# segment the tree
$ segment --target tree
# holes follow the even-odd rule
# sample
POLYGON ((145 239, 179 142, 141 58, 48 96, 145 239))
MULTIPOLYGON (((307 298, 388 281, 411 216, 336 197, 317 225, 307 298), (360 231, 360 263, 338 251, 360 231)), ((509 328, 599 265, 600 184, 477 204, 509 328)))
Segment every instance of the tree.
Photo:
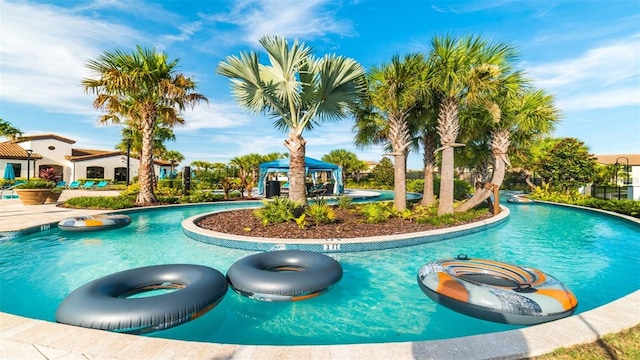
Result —
POLYGON ((244 190, 247 190, 247 196, 251 199, 251 192, 258 179, 259 169, 260 163, 265 162, 264 157, 256 153, 245 155, 231 159, 229 163, 239 168, 240 186, 244 189, 240 192, 244 198, 244 190))
POLYGON ((441 179, 438 215, 453 213, 454 173, 454 148, 465 145, 456 142, 461 127, 458 116, 461 106, 466 105, 481 104, 485 103, 485 98, 498 83, 494 81, 501 75, 503 67, 515 57, 515 51, 511 46, 502 43, 492 44, 485 41, 478 37, 465 37, 456 40, 450 37, 435 37, 432 43, 429 58, 429 87, 433 95, 439 99, 439 109, 437 130, 440 140, 441 147, 436 151, 442 151, 441 179))
POLYGON ((297 40, 290 44, 286 39, 276 36, 264 36, 259 40, 269 56, 269 65, 260 64, 258 54, 254 52, 242 53, 238 56, 229 56, 217 66, 217 72, 231 79, 232 92, 240 106, 252 112, 266 114, 275 119, 274 125, 277 129, 288 132, 288 137, 284 143, 290 153, 289 198, 294 201, 306 204, 306 194, 304 160, 306 149, 306 140, 302 137, 304 130, 311 130, 325 121, 338 121, 347 116, 352 108, 363 98, 366 90, 364 83, 364 70, 355 60, 337 55, 326 55, 321 58, 314 57, 309 47, 297 40))
POLYGON ((392 153, 387 154, 394 157, 394 204, 397 209, 402 210, 406 209, 406 161, 410 147, 414 144, 413 139, 417 124, 410 121, 416 119, 415 113, 423 100, 424 86, 421 75, 427 66, 423 56, 419 54, 410 54, 401 59, 398 55, 393 57, 390 64, 386 64, 380 67, 373 67, 367 75, 369 87, 369 97, 367 105, 355 113, 363 117, 355 122, 363 126, 358 130, 363 132, 359 137, 366 142, 385 141, 392 153))
MULTIPOLYGON (((128 140, 130 143, 130 151, 133 157, 139 157, 142 150, 142 133, 137 128, 128 126, 125 121, 125 125, 122 129, 121 134, 122 138, 120 142, 114 147, 121 151, 126 151, 128 140)), ((153 156, 156 158, 162 158, 163 154, 168 151, 165 145, 166 141, 175 141, 176 139, 174 131, 170 128, 157 125, 153 133, 153 156)))
POLYGON ((347 174, 355 172, 355 171, 364 170, 366 166, 365 163, 357 158, 356 154, 343 149, 331 150, 328 154, 327 154, 322 157, 321 160, 330 163, 335 164, 342 167, 342 183, 346 186, 346 178, 347 174))
POLYGON ((378 184, 387 186, 391 186, 395 183, 394 174, 394 166, 390 159, 384 156, 379 163, 373 168, 372 173, 372 177, 374 181, 378 184))
POLYGON ((563 138, 547 153, 542 157, 538 166, 539 170, 539 174, 544 180, 554 190, 568 193, 590 183, 597 173, 597 164, 594 156, 588 152, 588 149, 583 142, 575 138, 563 138))
POLYGON ((175 165, 178 164, 184 160, 186 158, 179 151, 173 150, 166 150, 160 155, 160 159, 171 162, 171 172, 169 176, 172 180, 175 177, 174 170, 175 165))
POLYGON ((13 140, 23 135, 22 131, 15 127, 10 123, 0 118, 0 136, 3 136, 9 139, 13 140))
POLYGON ((521 168, 525 176, 525 182, 532 190, 536 188, 536 185, 532 182, 531 177, 538 171, 537 166, 540 162, 541 159, 560 139, 545 137, 541 139, 532 139, 531 143, 527 146, 516 150, 513 155, 512 162, 515 167, 521 168))
POLYGON ((474 207, 490 197, 494 189, 498 189, 502 184, 507 166, 511 165, 508 158, 510 146, 516 150, 530 147, 532 142, 551 132, 559 119, 559 110, 554 106, 552 96, 541 90, 528 88, 518 89, 524 83, 517 73, 507 79, 511 84, 503 88, 507 89, 497 94, 495 106, 489 113, 492 120, 490 124, 491 133, 490 144, 491 162, 493 166, 492 179, 474 192, 473 197, 460 206, 456 211, 465 211, 474 207), (513 93, 508 89, 514 89, 513 93))
POLYGON ((95 94, 94 107, 107 112, 98 119, 99 123, 121 123, 126 120, 129 126, 133 127, 142 134, 139 175, 140 191, 136 200, 137 205, 150 204, 158 201, 154 193, 155 175, 153 165, 153 139, 157 124, 170 128, 185 121, 180 114, 188 106, 193 107, 202 100, 207 101, 206 97, 196 92, 196 83, 190 78, 176 71, 178 60, 169 61, 166 54, 157 52, 153 49, 145 49, 139 46, 130 54, 119 50, 105 52, 96 59, 87 61, 86 67, 98 78, 86 78, 81 81, 86 91, 95 94))

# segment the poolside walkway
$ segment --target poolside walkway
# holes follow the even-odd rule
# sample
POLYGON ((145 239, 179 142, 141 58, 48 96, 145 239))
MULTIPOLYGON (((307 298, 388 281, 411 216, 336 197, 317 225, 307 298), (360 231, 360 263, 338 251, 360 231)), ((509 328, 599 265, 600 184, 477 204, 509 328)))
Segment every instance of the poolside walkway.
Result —
MULTIPOLYGON (((256 359, 326 360, 359 359, 367 360, 386 359, 520 359, 545 354, 557 348, 595 341, 599 337, 635 326, 640 323, 640 290, 623 298, 593 310, 553 322, 510 331, 443 340, 415 342, 346 345, 308 346, 257 346, 205 343, 171 340, 107 332, 36 320, 0 312, 0 359, 93 359, 256 359)), ((0 231, 11 231, 58 221, 64 218, 82 214, 102 212, 66 209, 50 205, 24 206, 17 200, 1 200, 0 205, 0 231)), ((88 195, 107 195, 107 192, 88 191, 88 195)), ((85 195, 85 193, 63 193, 65 197, 85 195)))

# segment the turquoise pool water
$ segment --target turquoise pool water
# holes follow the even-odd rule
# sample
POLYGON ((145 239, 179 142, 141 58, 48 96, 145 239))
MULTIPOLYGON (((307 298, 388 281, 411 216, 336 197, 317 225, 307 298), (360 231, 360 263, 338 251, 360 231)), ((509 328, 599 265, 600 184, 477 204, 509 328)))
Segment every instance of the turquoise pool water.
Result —
MULTIPOLYGON (((492 323, 456 313, 433 302, 422 293, 416 282, 417 270, 426 262, 463 253, 473 257, 488 258, 536 267, 563 281, 579 298, 578 312, 589 310, 640 289, 640 278, 636 275, 640 265, 640 226, 604 215, 550 205, 535 204, 531 205, 509 205, 512 214, 505 223, 486 231, 446 241, 390 250, 332 255, 343 265, 344 277, 334 288, 319 297, 295 303, 265 303, 249 299, 229 291, 221 303, 206 315, 178 327, 148 336, 220 343, 293 345, 302 344, 337 344, 429 340, 455 337, 513 329, 517 326, 492 323)), ((254 252, 217 247, 191 240, 182 233, 181 220, 203 212, 248 205, 239 203, 215 204, 131 212, 133 224, 126 228, 104 232, 78 234, 61 232, 56 229, 0 243, 1 311, 29 317, 53 321, 56 307, 69 292, 91 280, 118 271, 141 266, 168 263, 190 263, 210 266, 224 273, 237 260, 254 252)))

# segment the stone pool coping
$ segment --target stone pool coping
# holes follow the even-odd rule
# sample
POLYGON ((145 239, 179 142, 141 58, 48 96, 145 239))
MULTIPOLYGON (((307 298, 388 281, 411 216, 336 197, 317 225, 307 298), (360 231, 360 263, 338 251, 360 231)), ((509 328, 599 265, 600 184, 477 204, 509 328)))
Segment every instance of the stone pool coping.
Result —
MULTIPOLYGON (((261 346, 205 343, 163 339, 114 333, 77 327, 3 313, 0 313, 0 358, 5 359, 129 359, 133 358, 156 359, 178 358, 197 359, 337 359, 462 359, 519 359, 546 354, 558 348, 593 342, 604 335, 621 331, 640 324, 640 289, 630 294, 595 309, 556 321, 515 330, 449 339, 415 342, 339 345, 297 346, 261 346)), ((32 226, 42 222, 42 214, 34 213, 21 216, 21 223, 32 226)), ((622 216, 628 220, 640 224, 640 219, 622 216)), ((610 215, 619 216, 613 213, 604 212, 610 215)), ((6 209, 0 208, 0 214, 6 209)))

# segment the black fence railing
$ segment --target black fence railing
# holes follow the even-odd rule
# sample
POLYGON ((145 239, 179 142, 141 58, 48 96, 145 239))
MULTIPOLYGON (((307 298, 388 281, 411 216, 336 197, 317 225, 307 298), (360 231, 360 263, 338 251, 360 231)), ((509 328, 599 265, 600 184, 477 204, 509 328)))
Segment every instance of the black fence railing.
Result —
POLYGON ((597 198, 608 200, 626 200, 627 198, 628 186, 593 186, 591 189, 591 196, 597 198))

